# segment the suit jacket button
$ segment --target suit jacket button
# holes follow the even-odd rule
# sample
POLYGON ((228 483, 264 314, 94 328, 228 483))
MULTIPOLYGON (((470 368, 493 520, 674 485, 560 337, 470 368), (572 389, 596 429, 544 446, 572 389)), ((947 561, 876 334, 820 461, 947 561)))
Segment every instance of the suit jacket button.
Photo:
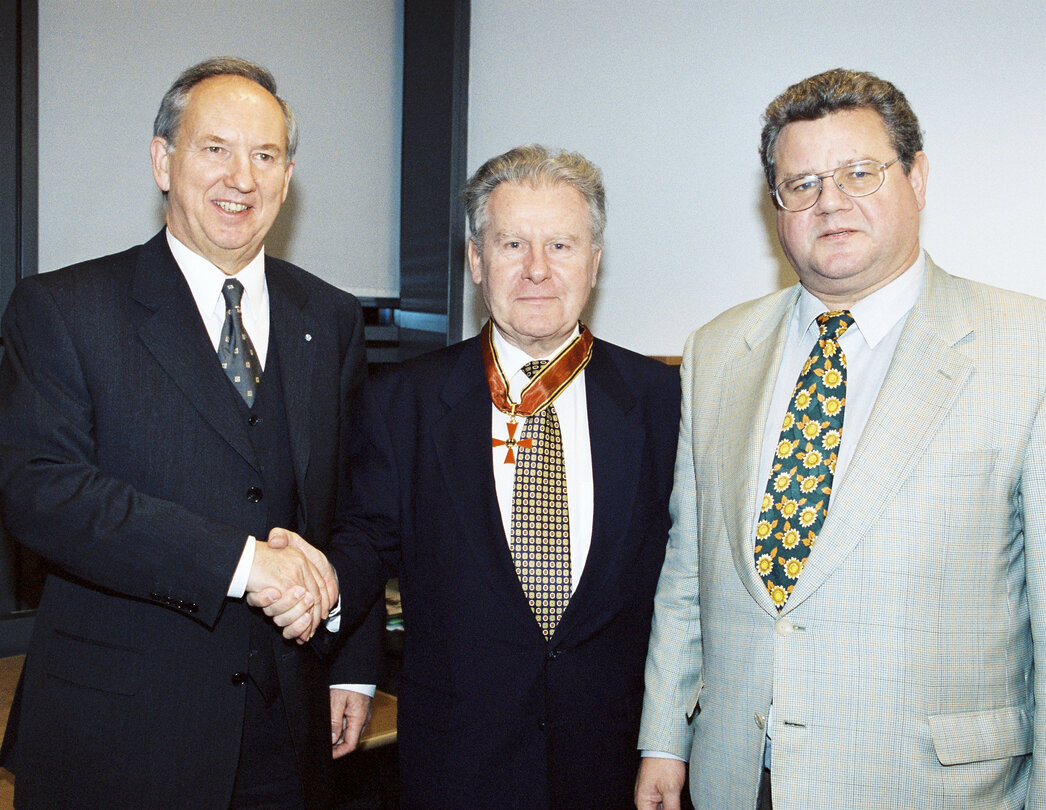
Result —
POLYGON ((238 686, 242 686, 246 684, 248 680, 248 674, 245 672, 237 672, 232 675, 231 680, 232 684, 238 686))
POLYGON ((253 427, 253 426, 257 425, 261 418, 256 414, 251 414, 248 418, 248 424, 253 427))
POLYGON ((756 727, 761 730, 764 730, 766 726, 766 719, 764 715, 758 712, 756 712, 754 716, 756 727))
POLYGON ((787 637, 793 633, 795 628, 789 620, 785 617, 780 617, 775 623, 775 630, 778 635, 787 637))
POLYGON ((262 499, 263 495, 261 488, 251 486, 247 491, 246 497, 249 502, 254 503, 258 503, 262 499))

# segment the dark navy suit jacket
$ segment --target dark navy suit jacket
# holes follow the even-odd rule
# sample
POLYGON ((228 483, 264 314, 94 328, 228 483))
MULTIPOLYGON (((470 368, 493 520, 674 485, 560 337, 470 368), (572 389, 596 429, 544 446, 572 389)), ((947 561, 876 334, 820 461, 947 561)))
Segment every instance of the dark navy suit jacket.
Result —
MULTIPOLYGON (((3 324, 5 355, 0 371, 0 503, 7 533, 45 558, 50 567, 3 753, 3 764, 16 773, 19 798, 30 806, 226 807, 231 793, 241 737, 251 617, 246 605, 225 596, 248 533, 264 538, 266 502, 254 492, 262 480, 245 419, 221 370, 192 297, 161 233, 146 244, 112 256, 23 280, 12 296, 3 324)), ((266 257, 273 344, 279 356, 298 502, 298 531, 322 548, 329 536, 345 446, 365 371, 361 312, 355 299, 286 262, 266 257)), ((314 651, 288 642, 269 624, 282 693, 299 762, 313 774, 305 788, 310 807, 322 804, 330 746, 326 672, 314 651)), ((377 675, 378 636, 364 633, 351 643, 331 676, 337 681, 370 682, 377 675)))
POLYGON ((496 498, 492 467, 491 404, 477 338, 415 360, 374 381, 368 394, 352 472, 353 491, 345 499, 331 548, 349 615, 361 615, 386 575, 399 575, 406 632, 398 703, 403 807, 476 808, 631 808, 644 664, 655 590, 669 530, 668 506, 679 419, 680 386, 677 370, 597 339, 585 373, 595 498, 591 547, 581 580, 552 639, 546 644, 515 573, 496 498))

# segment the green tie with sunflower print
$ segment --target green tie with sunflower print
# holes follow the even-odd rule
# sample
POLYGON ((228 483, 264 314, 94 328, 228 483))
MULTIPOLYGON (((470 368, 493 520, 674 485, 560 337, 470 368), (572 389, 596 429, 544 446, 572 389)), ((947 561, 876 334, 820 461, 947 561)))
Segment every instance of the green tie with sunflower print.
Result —
POLYGON ((837 339, 855 322, 849 311, 823 313, 817 317, 820 335, 797 380, 783 424, 762 504, 755 540, 756 568, 778 610, 782 609, 796 582, 826 516, 843 425, 846 388, 846 359, 837 339))

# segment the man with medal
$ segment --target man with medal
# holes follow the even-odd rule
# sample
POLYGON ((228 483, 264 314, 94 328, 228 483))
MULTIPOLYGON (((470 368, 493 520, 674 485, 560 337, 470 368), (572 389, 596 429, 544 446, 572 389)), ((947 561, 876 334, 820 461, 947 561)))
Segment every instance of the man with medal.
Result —
POLYGON ((605 197, 600 170, 580 155, 529 145, 491 159, 472 176, 463 193, 470 225, 468 256, 473 281, 480 285, 491 317, 479 336, 404 364, 371 385, 331 557, 342 584, 342 609, 349 625, 362 616, 388 577, 399 576, 405 629, 399 696, 399 739, 403 808, 630 808, 645 656, 656 583, 669 530, 668 506, 679 417, 679 382, 677 370, 595 338, 578 320, 597 278, 605 219, 605 197))

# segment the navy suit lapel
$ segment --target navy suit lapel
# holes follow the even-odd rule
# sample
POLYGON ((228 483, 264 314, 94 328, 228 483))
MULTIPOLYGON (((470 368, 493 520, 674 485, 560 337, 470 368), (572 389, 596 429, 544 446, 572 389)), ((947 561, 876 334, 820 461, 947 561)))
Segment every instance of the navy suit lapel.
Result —
POLYGON ((433 425, 433 440, 445 488, 460 523, 465 529, 461 542, 468 543, 477 561, 477 570, 489 579, 493 592, 505 597, 513 614, 521 618, 523 626, 536 633, 541 633, 516 574, 498 504, 492 469, 493 458, 491 442, 491 400, 484 373, 478 339, 474 338, 465 345, 454 366, 449 369, 440 396, 445 411, 433 425))
POLYGON ((257 467, 257 459, 227 382, 221 374, 217 356, 208 338, 192 295, 167 245, 165 231, 161 232, 141 248, 131 290, 132 297, 151 311, 139 327, 139 334, 145 346, 205 421, 249 463, 257 467))
POLYGON ((304 492, 304 483, 311 449, 309 427, 311 399, 310 395, 315 353, 318 351, 323 328, 306 310, 307 293, 280 264, 266 257, 266 280, 269 293, 272 339, 279 354, 285 409, 288 422, 294 470, 299 492, 304 492))
POLYGON ((616 596, 622 590, 615 584, 627 567, 625 556, 636 551, 627 547, 628 529, 639 483, 637 472, 641 467, 645 434, 636 421, 635 399, 630 388, 598 340, 590 362, 585 371, 586 396, 592 459, 594 498, 591 544, 582 576, 554 636, 556 641, 580 631, 605 610, 616 610, 616 596))

